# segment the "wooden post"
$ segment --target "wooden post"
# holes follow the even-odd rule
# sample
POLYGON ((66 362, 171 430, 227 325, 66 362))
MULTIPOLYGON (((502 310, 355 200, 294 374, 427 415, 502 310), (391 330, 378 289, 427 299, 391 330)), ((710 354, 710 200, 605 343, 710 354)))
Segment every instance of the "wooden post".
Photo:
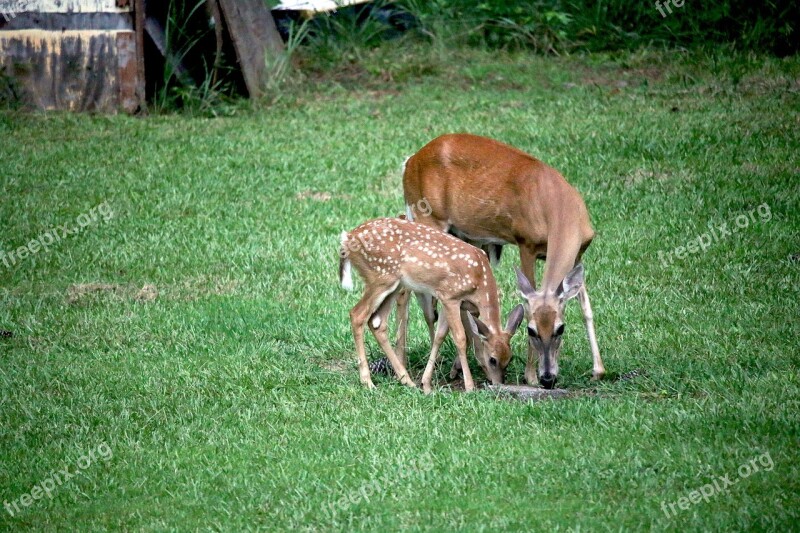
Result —
POLYGON ((146 112, 146 92, 145 77, 146 73, 145 68, 144 32, 145 26, 146 9, 145 0, 134 0, 134 25, 137 60, 136 68, 138 81, 136 87, 136 95, 140 105, 139 111, 146 112))
POLYGON ((262 0, 219 0, 228 29, 233 41, 248 92, 251 98, 258 98, 264 93, 268 75, 264 59, 283 53, 283 44, 271 13, 262 0))

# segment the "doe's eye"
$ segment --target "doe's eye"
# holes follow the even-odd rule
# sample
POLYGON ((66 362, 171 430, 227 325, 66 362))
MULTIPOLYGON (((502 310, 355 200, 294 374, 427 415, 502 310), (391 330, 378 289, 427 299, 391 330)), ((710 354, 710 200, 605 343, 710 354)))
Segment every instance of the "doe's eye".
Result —
POLYGON ((563 335, 565 329, 565 325, 563 324, 561 324, 556 330, 554 334, 557 337, 563 335))
POLYGON ((539 335, 537 331, 530 326, 528 326, 528 334, 530 337, 538 339, 539 337, 539 335))
POLYGON ((490 357, 489 359, 489 363, 492 367, 496 367, 498 364, 498 362, 496 358, 494 357, 490 357))

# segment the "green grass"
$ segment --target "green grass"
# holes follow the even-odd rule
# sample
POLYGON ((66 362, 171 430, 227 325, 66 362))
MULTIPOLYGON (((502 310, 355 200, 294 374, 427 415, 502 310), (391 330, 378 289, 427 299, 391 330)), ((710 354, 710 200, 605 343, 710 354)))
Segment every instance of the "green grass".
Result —
MULTIPOLYGON (((240 106, 223 118, 3 114, 0 118, 0 248, 7 252, 107 201, 114 215, 7 268, 0 262, 0 328, 14 333, 0 342, 1 498, 11 503, 65 466, 76 472, 79 457, 105 443, 113 453, 12 517, 0 509, 0 527, 12 530, 369 530, 484 531, 507 530, 795 530, 800 513, 798 447, 800 441, 799 262, 788 257, 800 252, 800 92, 800 61, 744 56, 637 53, 552 59, 532 56, 420 50, 412 57, 383 47, 332 83, 310 78, 305 89, 262 111, 240 106), (561 171, 585 195, 598 235, 585 257, 601 349, 610 377, 599 384, 590 381, 591 357, 576 303, 570 304, 559 378, 575 397, 529 404, 498 399, 488 393, 423 395, 379 376, 374 393, 360 387, 347 312, 359 296, 341 291, 336 280, 339 232, 372 217, 400 214, 403 206, 399 170, 402 160, 438 134, 463 130, 501 139, 538 156, 561 171), (657 257, 699 236, 711 222, 727 222, 765 202, 772 216, 665 268, 657 257), (739 483, 669 518, 660 508, 725 475, 739 483), (775 467, 739 479, 737 468, 767 452, 775 467), (147 283, 158 289, 157 299, 136 298, 147 283), (624 382, 614 377, 636 368, 644 375, 624 382)), ((421 375, 429 343, 417 305, 412 308, 411 365, 421 375)), ((497 272, 505 315, 518 300, 513 283, 517 251, 509 251, 497 272)), ((525 338, 516 335, 510 380, 522 379, 525 338)), ((448 341, 439 375, 443 378, 454 353, 448 341)), ((367 339, 371 359, 381 355, 375 341, 367 339)))

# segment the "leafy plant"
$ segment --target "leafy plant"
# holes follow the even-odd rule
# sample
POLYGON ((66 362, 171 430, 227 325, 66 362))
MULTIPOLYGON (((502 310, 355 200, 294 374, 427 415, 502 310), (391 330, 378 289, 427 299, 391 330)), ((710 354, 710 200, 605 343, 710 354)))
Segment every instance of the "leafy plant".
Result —
POLYGON ((379 45, 388 38, 396 37, 397 33, 392 24, 393 14, 406 13, 405 10, 395 11, 386 0, 381 0, 367 4, 341 8, 333 12, 319 15, 311 20, 306 42, 309 52, 316 57, 317 61, 333 63, 343 60, 353 62, 362 60, 366 51, 379 45))
POLYGON ((603 50, 630 49, 653 44, 686 47, 706 46, 710 43, 733 43, 740 49, 767 51, 782 55, 796 53, 800 48, 798 25, 800 18, 800 4, 789 0, 777 0, 761 3, 731 0, 702 5, 685 3, 681 8, 673 6, 670 14, 664 17, 652 3, 628 0, 542 0, 522 2, 507 0, 462 0, 434 0, 428 3, 417 0, 404 0, 399 3, 419 20, 420 33, 435 40, 446 40, 455 45, 463 44, 487 46, 491 48, 529 48, 541 52, 556 53, 560 50, 603 50))
POLYGON ((200 11, 204 6, 205 0, 198 0, 192 5, 179 0, 170 0, 165 27, 165 36, 167 55, 164 63, 161 82, 157 88, 153 103, 156 112, 165 112, 176 109, 207 114, 216 115, 219 105, 225 101, 226 83, 215 75, 214 69, 223 67, 215 64, 198 51, 198 46, 212 31, 208 25, 198 24, 198 20, 204 20, 204 14, 200 11), (181 66, 190 55, 197 58, 200 66, 192 73, 181 66))
POLYGON ((18 109, 22 104, 22 94, 16 78, 7 74, 5 67, 0 67, 0 109, 18 109))
POLYGON ((284 49, 280 54, 273 56, 269 54, 265 54, 265 63, 267 80, 266 81, 267 89, 266 93, 273 102, 279 99, 286 83, 288 74, 292 71, 292 59, 295 53, 303 41, 308 37, 310 30, 310 24, 308 20, 304 20, 300 25, 293 21, 289 25, 288 37, 285 43, 284 49))

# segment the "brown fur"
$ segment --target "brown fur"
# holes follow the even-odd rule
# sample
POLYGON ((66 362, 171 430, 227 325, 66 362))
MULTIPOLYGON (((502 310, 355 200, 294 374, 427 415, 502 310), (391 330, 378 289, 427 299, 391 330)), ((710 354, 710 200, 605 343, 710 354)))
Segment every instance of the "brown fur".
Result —
MULTIPOLYGON (((447 134, 434 139, 408 160, 403 177, 405 204, 413 205, 425 198, 431 207, 430 215, 418 214, 416 221, 446 230, 451 226, 466 234, 481 238, 498 238, 515 245, 532 258, 548 256, 542 288, 554 290, 566 274, 580 260, 580 255, 592 241, 594 233, 582 196, 556 170, 537 159, 515 148, 488 138, 467 134, 447 134), (548 253, 548 243, 560 243, 556 254, 548 253)), ((523 272, 533 281, 532 260, 529 265, 523 264, 523 272)))
MULTIPOLYGON (((566 275, 576 266, 595 236, 585 204, 579 192, 567 182, 558 171, 522 151, 492 139, 463 133, 442 135, 428 143, 407 161, 403 177, 404 197, 407 205, 415 205, 424 199, 430 207, 430 213, 418 213, 417 222, 462 236, 469 242, 486 246, 492 239, 519 246, 522 271, 536 290, 535 259, 546 259, 541 286, 529 299, 530 310, 541 309, 537 315, 529 317, 543 334, 551 335, 557 321, 562 320, 563 306, 558 305, 552 297, 566 275)), ((595 373, 599 376, 604 372, 595 337, 588 295, 584 289, 580 297, 593 354, 595 373)), ((404 346, 407 296, 398 298, 400 324, 398 331, 398 346, 404 346)), ((525 377, 529 380, 535 377, 533 355, 530 351, 525 377)), ((425 316, 431 328, 431 317, 425 316)))
POLYGON ((542 339, 547 340, 551 338, 554 331, 554 327, 557 316, 557 312, 553 307, 547 306, 542 306, 533 313, 533 319, 537 324, 538 333, 542 339))

